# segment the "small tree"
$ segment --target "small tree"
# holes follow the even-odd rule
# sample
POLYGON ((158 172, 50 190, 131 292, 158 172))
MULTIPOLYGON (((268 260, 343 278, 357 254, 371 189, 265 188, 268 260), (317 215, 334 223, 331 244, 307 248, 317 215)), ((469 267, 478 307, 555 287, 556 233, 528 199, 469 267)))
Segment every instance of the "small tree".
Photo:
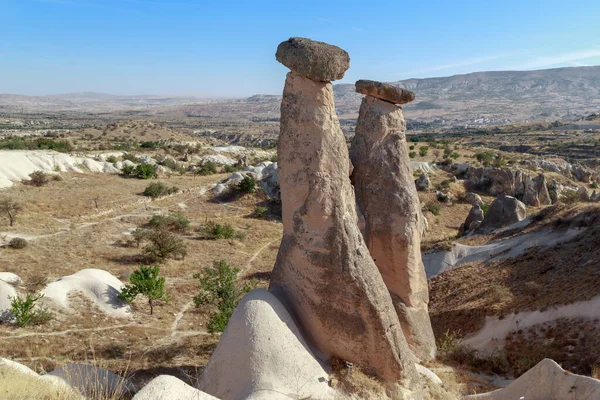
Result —
POLYGON ((8 216, 9 220, 10 226, 13 226, 17 216, 22 210, 22 206, 17 202, 10 199, 0 199, 0 212, 4 213, 8 216))
POLYGON ((247 176, 246 175, 238 185, 238 190, 244 193, 254 193, 256 190, 256 181, 253 177, 247 176))
POLYGON ((16 326, 21 327, 33 324, 39 324, 47 321, 52 316, 44 309, 38 310, 34 310, 38 302, 43 296, 42 294, 36 295, 28 293, 24 299, 17 296, 12 297, 8 296, 11 302, 11 307, 9 311, 13 318, 16 326))
POLYGON ((146 163, 142 163, 135 167, 134 171, 133 171, 136 176, 141 179, 149 179, 153 177, 155 175, 156 169, 154 165, 146 163))
POLYGON ((170 258, 175 259, 183 259, 187 254, 186 246, 182 239, 171 233, 167 227, 163 226, 158 226, 153 229, 147 230, 143 235, 143 239, 148 240, 149 244, 144 250, 152 261, 157 262, 162 262, 166 259, 170 258))
POLYGON ((165 277, 159 277, 160 270, 158 266, 148 266, 140 265, 140 269, 132 272, 130 279, 130 285, 125 285, 122 290, 118 295, 119 299, 125 302, 130 303, 134 301, 138 294, 145 296, 148 300, 151 315, 153 314, 154 300, 161 300, 168 301, 168 296, 165 287, 165 277))
POLYGON ((421 157, 425 157, 427 155, 429 148, 428 146, 421 146, 419 149, 419 154, 421 157))
POLYGON ((30 179, 29 182, 31 185, 38 186, 42 186, 46 185, 49 181, 48 175, 41 171, 35 171, 29 175, 30 179))
POLYGON ((202 175, 209 175, 217 173, 217 167, 215 163, 211 161, 206 161, 201 164, 200 164, 198 169, 196 171, 197 174, 202 175))
POLYGON ((26 239, 16 237, 12 239, 11 239, 8 245, 10 248, 15 249, 22 249, 26 247, 27 247, 28 243, 26 239))
POLYGON ((199 307, 203 305, 211 305, 216 307, 217 311, 212 313, 207 327, 210 333, 221 332, 224 330, 235 308, 246 293, 253 289, 253 282, 238 282, 237 275, 239 272, 239 268, 230 266, 226 260, 215 261, 212 266, 204 269, 200 273, 194 274, 194 278, 200 280, 200 293, 193 298, 195 306, 199 307))

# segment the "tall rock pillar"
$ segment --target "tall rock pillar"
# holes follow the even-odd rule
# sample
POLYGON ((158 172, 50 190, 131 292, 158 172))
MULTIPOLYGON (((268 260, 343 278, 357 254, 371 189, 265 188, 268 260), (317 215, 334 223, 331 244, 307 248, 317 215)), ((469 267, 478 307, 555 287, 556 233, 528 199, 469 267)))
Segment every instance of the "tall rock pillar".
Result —
POLYGON ((422 360, 433 359, 436 354, 436 346, 428 311, 428 286, 420 249, 421 234, 424 221, 415 185, 405 137, 406 124, 401 108, 395 105, 411 102, 415 97, 412 92, 379 82, 361 80, 356 85, 357 92, 366 94, 362 101, 357 125, 350 152, 353 167, 352 180, 355 188, 358 207, 365 220, 364 239, 390 293, 405 336, 413 352, 422 360))
POLYGON ((349 65, 349 56, 343 49, 323 43, 301 38, 293 38, 278 45, 276 59, 292 70, 287 76, 283 93, 278 154, 284 232, 269 288, 294 315, 310 344, 325 357, 337 357, 351 362, 389 382, 398 382, 409 387, 418 379, 414 363, 415 359, 405 339, 391 299, 382 277, 371 257, 358 228, 354 194, 349 178, 349 158, 346 143, 336 115, 331 80, 342 78, 349 65))

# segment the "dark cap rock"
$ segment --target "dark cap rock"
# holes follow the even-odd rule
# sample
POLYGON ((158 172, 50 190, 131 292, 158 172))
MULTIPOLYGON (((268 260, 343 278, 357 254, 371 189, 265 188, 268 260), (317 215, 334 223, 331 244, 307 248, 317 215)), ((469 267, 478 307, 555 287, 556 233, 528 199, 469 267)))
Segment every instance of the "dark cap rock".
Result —
POLYGON ((396 104, 405 104, 415 100, 415 94, 408 90, 394 86, 390 84, 368 80, 360 80, 355 83, 356 88, 356 92, 363 94, 368 95, 396 104))
POLYGON ((350 58, 348 53, 344 50, 338 47, 326 43, 304 38, 295 37, 281 43, 277 48, 276 59, 281 63, 293 71, 305 77, 313 80, 326 82, 336 80, 343 78, 345 71, 349 68, 350 58))

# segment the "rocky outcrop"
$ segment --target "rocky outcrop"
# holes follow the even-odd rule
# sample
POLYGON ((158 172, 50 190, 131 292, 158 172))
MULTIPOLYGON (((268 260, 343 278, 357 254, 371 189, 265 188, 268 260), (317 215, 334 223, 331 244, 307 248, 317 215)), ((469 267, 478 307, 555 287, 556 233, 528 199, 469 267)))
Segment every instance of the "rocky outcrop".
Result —
MULTIPOLYGON (((294 316, 305 333, 307 341, 324 357, 334 357, 349 361, 388 382, 402 381, 405 386, 410 386, 417 378, 414 356, 408 347, 391 299, 381 276, 368 251, 357 225, 356 203, 349 177, 349 160, 347 146, 336 115, 331 83, 308 79, 301 75, 307 70, 322 71, 337 63, 324 60, 324 66, 313 66, 314 61, 322 59, 319 55, 307 54, 304 64, 286 63, 295 69, 287 75, 281 107, 281 123, 278 153, 282 208, 283 236, 270 283, 270 289, 294 316)), ((279 47, 277 59, 287 59, 288 55, 282 53, 288 46, 279 47)), ((330 54, 327 50, 320 48, 326 44, 319 44, 319 54, 330 54)), ((344 71, 327 76, 340 76, 344 71)), ((335 47, 331 52, 338 53, 335 47)))
POLYGON ((429 189, 430 185, 430 181, 428 176, 424 173, 422 173, 416 181, 415 179, 415 185, 418 191, 424 191, 429 189))
POLYGON ((486 214, 484 219, 478 229, 478 231, 485 232, 490 232, 496 229, 504 227, 523 220, 526 216, 526 206, 520 201, 513 197, 505 195, 499 195, 491 204, 486 214))
POLYGON ((472 192, 468 192, 465 196, 465 199, 469 204, 474 205, 479 205, 480 207, 484 203, 481 197, 477 194, 472 192))
POLYGON ((580 182, 586 183, 590 183, 590 182, 594 176, 595 175, 593 170, 589 168, 582 166, 578 165, 573 167, 573 176, 580 182))
POLYGON ((224 400, 229 400, 253 398, 264 392, 263 398, 280 398, 271 396, 278 394, 287 398, 306 398, 333 399, 334 391, 328 386, 328 375, 311 352, 294 320, 286 309, 274 295, 263 289, 256 289, 247 294, 236 308, 213 354, 200 379, 199 387, 202 391, 224 400))
POLYGON ((516 399, 535 400, 558 399, 571 399, 575 400, 594 399, 600 399, 600 380, 580 375, 574 374, 564 370, 554 361, 550 359, 544 359, 506 387, 492 392, 466 396, 465 400, 495 400, 516 399))
POLYGON ((264 168, 262 172, 263 177, 261 182, 261 186, 266 195, 271 199, 276 200, 280 200, 281 193, 280 192, 280 182, 278 166, 276 162, 271 164, 264 168))
POLYGON ((529 176, 526 172, 517 169, 503 168, 493 168, 489 167, 483 168, 476 168, 472 167, 467 170, 465 177, 466 185, 471 189, 488 193, 495 196, 501 194, 506 194, 512 196, 523 197, 525 190, 525 183, 529 176))
POLYGON ((548 188, 548 184, 546 178, 544 174, 539 174, 537 177, 533 178, 537 195, 539 206, 552 205, 552 200, 549 193, 548 188))
POLYGON ((588 190, 584 187, 579 187, 577 190, 577 195, 580 201, 581 201, 585 202, 590 201, 590 196, 588 190))
POLYGON ((327 82, 342 79, 346 71, 349 67, 350 59, 348 53, 339 47, 305 38, 293 37, 277 46, 276 59, 295 73, 315 81, 327 82))
POLYGON ((420 244, 423 221, 418 195, 412 179, 413 175, 404 132, 406 125, 401 108, 389 102, 367 95, 362 101, 358 121, 350 151, 350 156, 354 169, 352 176, 358 207, 365 220, 364 238, 370 253, 374 260, 392 297, 405 336, 413 352, 421 359, 427 360, 435 357, 436 347, 428 312, 428 286, 421 257, 420 244))
POLYGON ((166 400, 170 399, 185 400, 219 400, 217 398, 200 391, 187 384, 174 376, 166 375, 160 375, 152 380, 133 397, 133 400, 166 400))
POLYGON ((473 224, 478 222, 477 227, 484 219, 484 213, 479 205, 473 205, 463 225, 464 230, 465 232, 469 231, 473 229, 473 224))
POLYGON ((369 80, 360 80, 355 83, 356 92, 370 96, 395 104, 405 104, 411 102, 415 99, 415 94, 410 91, 390 84, 369 80))

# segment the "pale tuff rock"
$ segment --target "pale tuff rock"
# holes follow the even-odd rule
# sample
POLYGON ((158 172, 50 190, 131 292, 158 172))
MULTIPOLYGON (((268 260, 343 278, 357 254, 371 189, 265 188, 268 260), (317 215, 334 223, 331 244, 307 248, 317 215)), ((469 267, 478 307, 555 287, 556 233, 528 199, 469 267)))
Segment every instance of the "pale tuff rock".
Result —
POLYGON ((263 289, 256 289, 247 294, 236 308, 211 358, 200 379, 199 386, 203 391, 223 400, 299 398, 333 399, 335 392, 328 385, 328 375, 310 351, 293 318, 280 301, 271 293, 263 289))
POLYGON ((282 208, 283 236, 270 284, 270 290, 279 297, 298 322, 308 342, 324 357, 335 357, 351 362, 387 382, 401 382, 408 387, 418 379, 414 363, 414 356, 409 349, 388 291, 357 226, 356 202, 349 178, 349 160, 347 146, 336 115, 331 83, 313 81, 293 71, 287 75, 281 108, 281 131, 278 146, 278 153, 282 208))
POLYGON ((351 147, 350 154, 354 169, 352 176, 358 207, 365 220, 364 238, 370 253, 374 260, 392 297, 405 336, 413 352, 422 360, 434 359, 436 352, 435 341, 428 313, 428 286, 421 257, 420 242, 424 223, 419 200, 413 180, 413 175, 404 133, 406 125, 401 108, 389 103, 367 95, 362 101, 356 131, 351 147))
POLYGON ((366 80, 360 80, 355 83, 356 92, 378 98, 379 99, 396 104, 405 104, 411 102, 415 99, 415 94, 408 90, 389 84, 376 81, 366 80))
POLYGON ((505 195, 500 195, 492 202, 484 219, 478 229, 483 232, 487 232, 510 225, 526 218, 526 206, 520 201, 513 197, 505 195))
POLYGON ((92 397, 119 398, 124 398, 135 392, 136 388, 130 381, 114 373, 103 368, 88 364, 67 364, 57 368, 47 375, 53 376, 61 379, 84 395, 92 397))
POLYGON ((132 398, 135 400, 168 400, 172 399, 183 400, 219 400, 217 398, 200 391, 187 384, 174 376, 166 375, 160 375, 152 380, 132 398))
POLYGON ((584 376, 571 373, 564 370, 554 361, 550 359, 544 359, 506 387, 492 392, 466 396, 465 399, 470 400, 495 400, 516 399, 535 400, 558 399, 571 399, 575 400, 594 399, 600 399, 600 380, 584 376))
POLYGON ((317 81, 327 82, 342 79, 346 70, 349 68, 350 58, 347 52, 340 48, 329 44, 304 38, 294 37, 280 44, 277 49, 276 55, 276 59, 291 70, 304 77, 317 81))

